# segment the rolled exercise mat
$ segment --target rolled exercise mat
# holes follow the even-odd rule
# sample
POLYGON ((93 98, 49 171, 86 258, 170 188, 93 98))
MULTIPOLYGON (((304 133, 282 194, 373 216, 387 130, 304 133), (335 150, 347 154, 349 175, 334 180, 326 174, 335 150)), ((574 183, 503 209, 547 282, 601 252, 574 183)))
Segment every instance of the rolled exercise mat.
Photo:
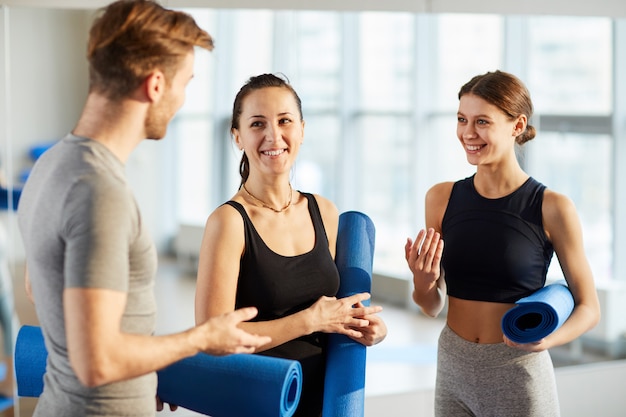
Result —
MULTIPOLYGON (((248 354, 240 354, 218 357, 201 353, 194 356, 181 360, 158 372, 158 395, 163 401, 213 417, 236 417, 243 416, 276 417, 290 417, 294 414, 300 397, 302 386, 301 366, 299 362, 285 359, 248 354)), ((40 327, 34 326, 22 326, 17 337, 15 353, 15 363, 18 397, 37 397, 43 392, 43 376, 45 372, 47 354, 40 327)))
POLYGON ((517 301, 517 305, 505 313, 502 319, 502 328, 504 335, 514 342, 519 343, 530 343, 535 342, 547 336, 557 329, 565 322, 572 312, 574 307, 574 299, 565 281, 562 280, 545 286, 532 294, 517 301))
POLYGON ((157 393, 162 400, 213 417, 234 417, 247 416, 270 417, 291 417, 295 412, 300 398, 302 387, 302 369, 298 361, 252 354, 240 354, 218 357, 201 353, 177 362, 157 372, 158 376, 158 386, 157 393))
MULTIPOLYGON (((338 334, 329 334, 323 405, 323 417, 362 417, 364 413, 364 397, 366 354, 366 347, 344 335, 338 334)), ((374 252, 375 230, 374 225, 370 218, 361 212, 349 211, 341 214, 339 220, 335 260, 340 276, 340 286, 336 297, 341 298, 358 293, 371 291, 373 256, 374 252)))
POLYGON ((39 397, 43 391, 44 381, 44 375, 46 367, 47 353, 40 327, 25 325, 20 328, 17 336, 14 354, 14 364, 16 376, 17 390, 17 395, 21 397, 39 397))

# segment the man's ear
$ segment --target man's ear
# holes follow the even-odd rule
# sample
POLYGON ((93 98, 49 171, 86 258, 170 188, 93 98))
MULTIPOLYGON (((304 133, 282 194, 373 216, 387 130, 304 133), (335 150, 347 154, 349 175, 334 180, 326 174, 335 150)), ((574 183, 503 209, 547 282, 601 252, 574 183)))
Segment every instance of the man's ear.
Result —
POLYGON ((165 77, 163 73, 159 70, 154 70, 147 76, 144 82, 144 87, 146 96, 150 102, 156 102, 160 100, 164 93, 166 84, 165 77))

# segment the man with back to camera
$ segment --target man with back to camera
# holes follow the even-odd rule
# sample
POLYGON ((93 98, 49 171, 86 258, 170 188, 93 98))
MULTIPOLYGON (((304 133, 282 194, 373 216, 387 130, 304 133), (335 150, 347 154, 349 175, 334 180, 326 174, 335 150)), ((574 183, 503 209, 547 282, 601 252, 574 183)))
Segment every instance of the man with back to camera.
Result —
MULTIPOLYGON (((124 174, 124 166, 131 152, 145 138, 158 140, 165 136, 167 125, 184 101, 186 84, 193 77, 194 47, 213 50, 213 39, 185 13, 166 9, 151 0, 120 0, 104 8, 92 26, 88 46, 90 88, 83 111, 74 130, 38 159, 25 185, 18 208, 18 218, 26 255, 26 290, 35 305, 48 353, 43 392, 38 401, 34 416, 74 417, 99 416, 154 416, 157 370, 201 351, 216 355, 253 352, 255 348, 269 342, 269 338, 249 334, 238 328, 238 324, 256 316, 256 308, 242 309, 207 321, 185 332, 154 337, 156 306, 153 291, 157 262, 156 249, 142 222, 140 213, 124 174)), ((163 408, 157 397, 157 409, 163 408)))

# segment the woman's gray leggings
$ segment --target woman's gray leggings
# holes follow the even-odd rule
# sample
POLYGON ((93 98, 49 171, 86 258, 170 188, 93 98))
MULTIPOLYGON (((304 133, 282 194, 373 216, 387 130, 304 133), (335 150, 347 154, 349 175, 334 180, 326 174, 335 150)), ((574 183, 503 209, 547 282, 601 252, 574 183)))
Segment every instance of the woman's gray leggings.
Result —
POLYGON ((529 353, 508 346, 503 343, 491 344, 477 344, 461 338, 446 325, 439 338, 435 400, 435 417, 556 417, 560 415, 553 364, 548 351, 529 353))

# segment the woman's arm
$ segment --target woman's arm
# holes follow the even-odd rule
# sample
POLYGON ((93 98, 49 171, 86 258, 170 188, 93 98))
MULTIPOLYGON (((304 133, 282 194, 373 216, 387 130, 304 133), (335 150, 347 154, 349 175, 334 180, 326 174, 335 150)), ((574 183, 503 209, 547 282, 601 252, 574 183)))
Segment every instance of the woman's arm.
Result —
POLYGON ((547 189, 544 194, 544 200, 542 208, 544 227, 549 238, 553 245, 563 272, 575 302, 574 310, 566 322, 556 331, 539 342, 526 345, 516 345, 506 339, 507 344, 514 345, 525 350, 538 351, 569 343, 595 326, 600 318, 600 307, 592 272, 584 250, 582 230, 576 209, 572 201, 567 197, 547 189))
POLYGON ((441 260, 444 248, 444 242, 441 236, 441 223, 447 206, 453 183, 448 182, 435 185, 427 192, 425 202, 426 224, 427 230, 420 230, 415 240, 407 239, 405 246, 405 257, 413 276, 414 289, 413 294, 413 300, 427 316, 435 317, 440 313, 445 304, 446 285, 443 278, 444 272, 441 268, 441 260))

